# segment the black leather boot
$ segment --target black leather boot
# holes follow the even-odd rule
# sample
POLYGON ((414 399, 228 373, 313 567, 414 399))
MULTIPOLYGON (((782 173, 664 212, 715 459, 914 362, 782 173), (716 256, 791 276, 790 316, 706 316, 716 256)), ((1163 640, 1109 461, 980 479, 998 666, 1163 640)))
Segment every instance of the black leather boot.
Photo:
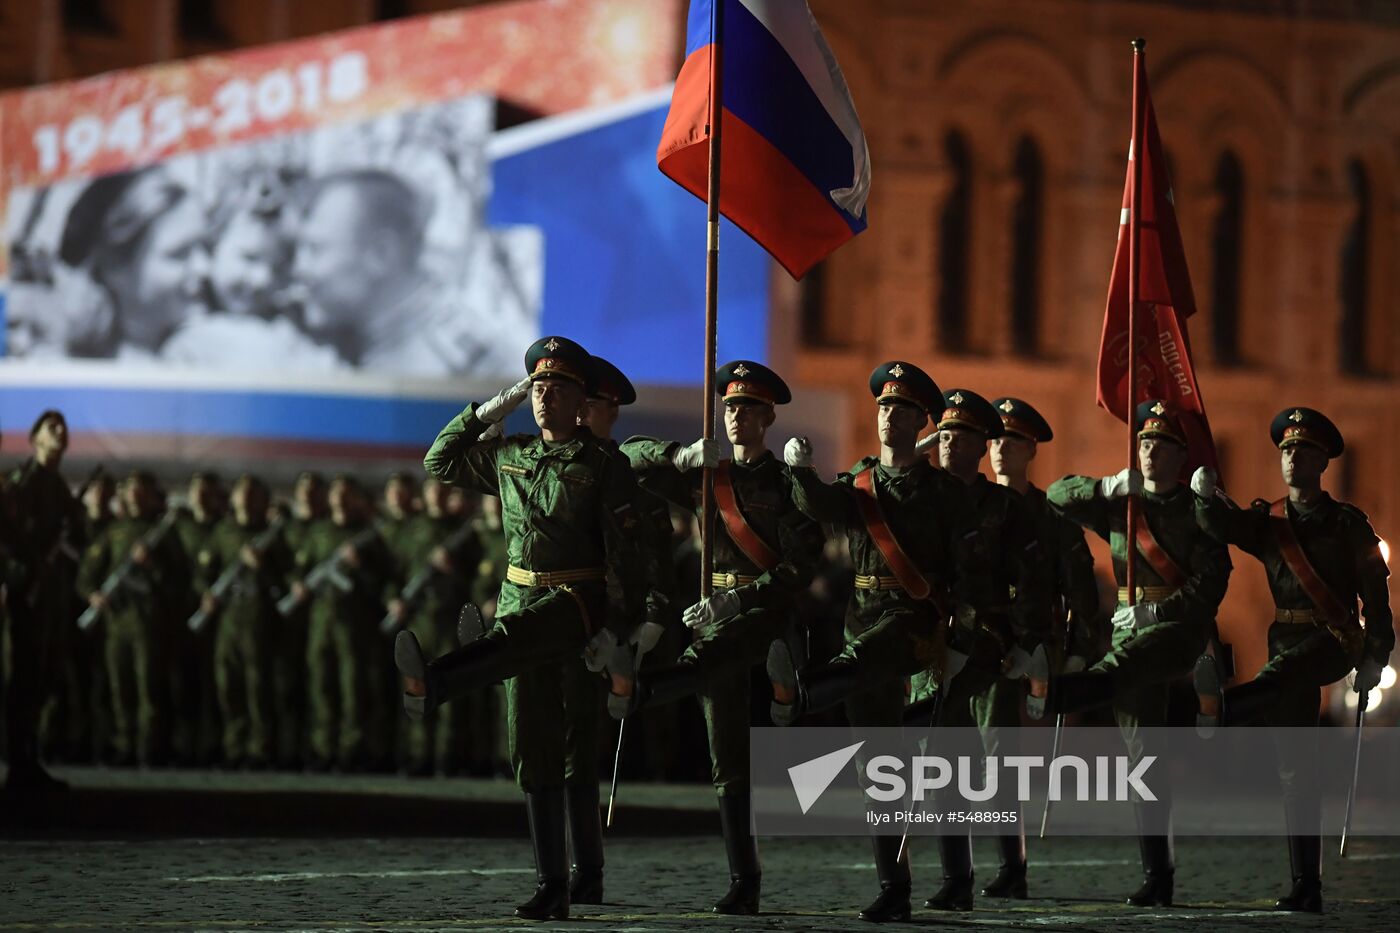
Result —
POLYGON ((572 857, 569 890, 569 899, 572 904, 603 904, 603 880, 604 854, 598 785, 592 781, 567 785, 567 802, 569 833, 572 857))
POLYGON ((1112 675, 1105 671, 1087 670, 1053 676, 1050 680, 1047 706, 1053 713, 1072 713, 1110 704, 1115 696, 1112 675))
POLYGON ((900 836, 874 836, 873 841, 875 863, 880 890, 875 900, 858 914, 859 919, 872 923, 907 922, 911 916, 911 881, 907 849, 902 859, 898 858, 901 840, 900 836))
POLYGON ((1291 891, 1276 902, 1276 908, 1285 911, 1323 913, 1321 876, 1321 838, 1315 835, 1301 836, 1289 835, 1288 842, 1292 879, 1291 891))
POLYGON ((998 843, 1001 859, 998 872, 994 879, 981 890, 982 897, 1024 899, 1028 896, 1027 879, 1027 867, 1024 834, 998 836, 998 843))
POLYGON ((926 908, 948 911, 967 911, 973 908, 973 884, 974 878, 970 835, 941 835, 937 838, 943 873, 943 883, 938 892, 924 902, 926 908))
POLYGON ((506 678, 516 673, 506 662, 506 645, 502 640, 483 638, 429 662, 424 658, 420 645, 411 631, 400 631, 395 640, 395 664, 406 682, 403 697, 404 708, 409 718, 418 720, 444 703, 478 688, 506 678))
POLYGON ((854 663, 840 662, 826 664, 799 672, 792 648, 784 640, 776 640, 770 647, 767 664, 767 672, 775 691, 775 699, 771 705, 770 716, 775 725, 790 725, 805 712, 822 710, 838 704, 860 689, 860 680, 857 667, 854 663), (790 703, 779 702, 777 696, 780 691, 789 694, 794 700, 790 703))
POLYGON ((667 704, 699 692, 702 685, 699 664, 683 661, 666 667, 639 673, 633 709, 667 704))
POLYGON ((1222 697, 1221 724, 1227 726, 1246 725, 1261 720, 1266 713, 1277 704, 1279 696, 1277 688, 1271 681, 1255 679, 1229 688, 1223 691, 1222 697))
POLYGON ((751 794, 744 793, 723 795, 718 798, 722 830, 730 873, 730 886, 727 892, 712 908, 715 913, 733 915, 753 915, 759 913, 761 886, 761 870, 756 842, 751 829, 751 794))
POLYGON ((525 799, 537 870, 537 887, 533 897, 515 909, 515 917, 528 920, 563 920, 569 917, 569 885, 565 822, 565 791, 562 786, 534 792, 526 792, 525 799))
POLYGON ((1144 875, 1144 882, 1125 902, 1131 907, 1168 907, 1172 905, 1174 890, 1174 866, 1169 811, 1160 802, 1135 802, 1134 808, 1138 826, 1141 857, 1144 875))
POLYGON ((489 628, 479 608, 474 603, 468 602, 463 604, 460 610, 456 629, 459 646, 466 646, 484 637, 489 628))

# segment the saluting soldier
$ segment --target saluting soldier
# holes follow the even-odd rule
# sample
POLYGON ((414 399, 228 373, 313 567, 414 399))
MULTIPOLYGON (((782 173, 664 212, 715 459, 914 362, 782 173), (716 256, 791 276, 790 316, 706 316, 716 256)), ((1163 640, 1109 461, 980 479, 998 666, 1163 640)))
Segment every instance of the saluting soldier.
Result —
POLYGON ((185 588, 186 605, 171 617, 172 626, 168 633, 170 657, 167 674, 172 700, 172 745, 177 761, 187 764, 208 764, 216 758, 223 746, 219 701, 214 662, 214 629, 191 632, 183 622, 198 608, 202 596, 197 561, 205 552, 209 540, 226 511, 221 479, 215 472, 197 471, 191 475, 188 485, 186 507, 179 510, 174 527, 185 555, 196 564, 185 588))
MULTIPOLYGON (((1169 683, 1189 672, 1214 631, 1216 612, 1226 590, 1231 567, 1227 548, 1197 527, 1195 497, 1181 480, 1187 457, 1186 434, 1163 400, 1148 400, 1135 409, 1138 469, 1126 469, 1110 477, 1067 476, 1051 484, 1046 496, 1054 509, 1109 542, 1119 587, 1110 652, 1087 670, 1051 676, 1047 652, 1038 651, 1030 677, 1048 683, 1047 710, 1067 713, 1111 703, 1133 765, 1147 752, 1144 730, 1166 725, 1169 683), (1136 602, 1129 606, 1125 583, 1128 547, 1136 553, 1136 602), (1127 496, 1139 497, 1136 542, 1127 541, 1127 496)), ((1170 830, 1171 793, 1163 781, 1155 802, 1135 801, 1145 882, 1126 901, 1131 907, 1171 906, 1174 890, 1174 863, 1170 830)))
POLYGON ((309 625, 307 639, 307 679, 311 725, 312 768, 323 770, 335 766, 350 772, 381 764, 387 758, 383 712, 373 700, 377 670, 374 650, 385 601, 393 589, 393 560, 370 518, 370 503, 362 485, 354 477, 341 474, 332 479, 328 493, 331 520, 316 524, 299 554, 291 587, 298 600, 309 601, 309 625))
POLYGON ((235 482, 231 496, 232 514, 220 522, 208 537, 199 559, 198 584, 203 591, 200 608, 207 619, 204 626, 213 630, 214 673, 223 725, 222 747, 225 766, 264 769, 273 762, 273 720, 274 700, 271 658, 279 618, 275 603, 283 595, 294 558, 279 529, 268 524, 270 493, 263 481, 246 473, 235 482), (218 581, 231 572, 231 581, 221 597, 211 591, 218 581))
MULTIPOLYGON (((944 393, 942 412, 930 441, 936 445, 940 468, 962 486, 961 522, 955 529, 953 589, 954 621, 949 634, 949 650, 966 657, 957 676, 947 683, 937 725, 978 728, 982 748, 967 751, 1000 758, 1016 753, 1007 731, 1020 727, 1024 676, 1033 651, 1048 640, 1049 619, 1045 565, 1032 516, 1021 498, 1006 487, 987 480, 980 468, 989 443, 1005 433, 999 412, 986 399, 972 390, 957 388, 944 393)), ((939 910, 971 910, 973 903, 973 865, 970 833, 943 833, 937 836, 944 884, 924 905, 939 910)), ((1026 897, 1026 861, 1024 832, 1018 817, 1015 833, 999 835, 1000 867, 997 876, 982 890, 985 897, 1026 897)), ((927 719, 927 713, 917 712, 939 688, 937 671, 917 675, 912 682, 914 705, 906 714, 907 724, 927 719)), ((998 801, 998 810, 1019 809, 1015 799, 998 801)))
POLYGON ((539 880, 535 895, 515 910, 522 919, 564 919, 569 912, 569 877, 565 830, 566 727, 563 668, 586 646, 595 658, 604 658, 644 618, 648 595, 644 556, 637 549, 636 483, 625 459, 578 424, 590 386, 589 353, 564 337, 548 336, 531 345, 525 359, 527 377, 481 405, 470 405, 444 427, 423 461, 426 471, 444 481, 500 497, 509 563, 492 629, 484 636, 428 664, 411 632, 398 634, 394 659, 406 682, 404 707, 411 717, 506 677, 512 761, 526 800, 539 880), (541 434, 481 438, 529 396, 541 434), (616 583, 615 606, 610 606, 609 577, 616 583))
MULTIPOLYGON (((962 484, 932 466, 915 445, 931 414, 943 412, 943 395, 932 379, 912 363, 891 361, 874 368, 869 387, 877 402, 878 457, 865 457, 831 484, 822 483, 813 468, 811 446, 804 437, 788 440, 784 457, 792 472, 795 504, 811 519, 845 529, 855 571, 855 590, 847 620, 845 649, 831 663, 799 671, 790 645, 775 641, 769 655, 768 672, 776 693, 772 711, 774 723, 788 725, 804 712, 844 703, 847 719, 853 727, 900 726, 905 706, 905 677, 927 671, 942 672, 945 656, 945 626, 949 569, 952 565, 952 529, 958 525, 962 484)), ((877 835, 873 839, 880 894, 858 916, 872 922, 909 920, 911 882, 907 851, 901 859, 899 836, 877 835)))
MULTIPOLYGON (((712 475, 719 520, 715 525, 712 594, 684 611, 683 620, 693 640, 675 664, 640 674, 631 696, 614 696, 609 703, 615 716, 699 693, 705 718, 731 881, 729 890, 712 909, 722 914, 756 914, 760 906, 761 868, 752 831, 749 748, 751 667, 765 662, 771 643, 796 634, 795 608, 814 575, 824 541, 820 527, 795 507, 791 470, 768 450, 765 435, 775 420, 775 407, 791 402, 791 392, 776 372, 752 360, 736 360, 717 369, 714 384, 723 401, 726 434, 733 447, 733 459, 719 461, 712 475)), ((689 510, 700 510, 704 475, 701 469, 707 448, 634 438, 623 445, 644 487, 689 510)), ((670 538, 669 516, 665 516, 664 539, 670 538)))
POLYGON ((82 514, 61 473, 61 464, 69 442, 66 418, 54 409, 39 414, 29 433, 33 457, 10 476, 7 491, 9 565, 7 579, 11 658, 6 710, 8 775, 5 788, 18 791, 62 790, 68 785, 48 774, 40 762, 39 728, 41 715, 63 654, 67 652, 72 619, 75 545, 82 540, 82 514))
MULTIPOLYGON (((1342 455, 1345 440, 1328 417, 1311 408, 1295 407, 1281 411, 1272 422, 1270 436, 1281 453, 1281 468, 1288 495, 1273 502, 1257 498, 1246 511, 1232 508, 1216 495, 1215 477, 1207 468, 1198 469, 1191 483, 1200 500, 1201 525, 1217 539, 1246 551, 1264 564, 1276 609, 1268 634, 1269 660, 1253 680, 1224 689, 1215 664, 1205 656, 1197 664, 1194 681, 1201 696, 1200 725, 1242 725, 1261 720, 1275 727, 1317 726, 1319 720, 1320 688, 1341 679, 1355 667, 1354 689, 1363 696, 1376 687, 1395 642, 1387 583, 1388 571, 1377 536, 1364 511, 1330 497, 1320 483, 1330 461, 1342 455)), ((1322 912, 1319 764, 1317 754, 1292 738, 1278 746, 1293 887, 1276 905, 1286 911, 1322 912)))
POLYGON ((101 613, 113 722, 113 744, 116 764, 163 764, 168 754, 168 701, 164 671, 170 662, 168 631, 182 620, 181 612, 189 606, 184 595, 191 568, 177 536, 166 531, 174 520, 162 517, 162 497, 153 474, 138 470, 127 477, 120 490, 126 513, 86 550, 79 574, 79 592, 88 594, 88 604, 101 613), (119 575, 115 587, 108 596, 101 591, 115 570, 119 575))
MULTIPOLYGON (((1053 431, 1047 420, 1029 403, 1014 397, 1001 397, 992 403, 1002 419, 1004 433, 990 443, 990 461, 997 483, 1020 495, 1033 519, 1041 556, 1045 560, 1049 590, 1043 594, 1048 601, 1051 624, 1050 660, 1054 669, 1063 672, 1080 671, 1103 654, 1102 642, 1107 642, 1107 620, 1100 608, 1093 558, 1082 527, 1059 514, 1050 506, 1045 492, 1030 481, 1028 472, 1041 444, 1053 441, 1053 431)), ((1034 719, 1044 717, 1044 696, 1028 698, 1027 705, 1034 719)))

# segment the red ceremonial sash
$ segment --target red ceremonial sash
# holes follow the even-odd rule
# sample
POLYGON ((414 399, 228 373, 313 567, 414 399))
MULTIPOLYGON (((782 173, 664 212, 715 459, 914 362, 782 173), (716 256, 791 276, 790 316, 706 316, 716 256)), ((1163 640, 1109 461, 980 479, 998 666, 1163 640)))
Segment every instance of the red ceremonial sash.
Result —
POLYGON ((900 545, 885 519, 878 497, 874 480, 875 468, 873 466, 856 475, 853 485, 857 491, 856 499, 866 528, 893 575, 909 595, 916 599, 927 599, 932 592, 929 583, 900 545))
POLYGON ((731 539, 749 560, 764 571, 770 571, 780 563, 781 557, 750 525, 740 509, 733 486, 731 472, 731 461, 723 460, 713 471, 713 487, 719 514, 731 539))
POLYGON ((1353 612, 1347 611, 1345 602, 1329 587, 1311 564, 1297 538, 1286 511, 1286 499, 1280 499, 1270 505, 1270 524, 1281 553, 1289 569, 1299 581, 1308 597, 1325 616, 1332 625, 1340 628, 1353 626, 1353 612))
POLYGON ((1137 523, 1136 534, 1137 539, 1136 544, 1138 552, 1167 586, 1180 587, 1187 583, 1188 576, 1162 547, 1153 534, 1145 515, 1140 515, 1137 523))

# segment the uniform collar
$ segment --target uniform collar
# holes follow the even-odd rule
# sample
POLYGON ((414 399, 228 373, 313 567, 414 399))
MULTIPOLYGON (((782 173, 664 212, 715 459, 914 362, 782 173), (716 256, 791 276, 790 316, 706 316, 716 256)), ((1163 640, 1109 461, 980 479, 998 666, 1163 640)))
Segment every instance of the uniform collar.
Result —
POLYGON ((742 461, 732 458, 730 462, 732 467, 742 471, 756 472, 774 465, 777 461, 775 456, 771 450, 767 450, 759 457, 749 461, 742 461))
POLYGON ((1301 518, 1308 518, 1328 512, 1336 503, 1324 489, 1318 498, 1310 505, 1304 505, 1288 500, 1288 507, 1301 518))
POLYGON ((583 448, 586 439, 594 437, 587 428, 581 428, 569 441, 559 444, 552 445, 547 444, 541 435, 534 436, 524 449, 524 453, 531 458, 540 459, 551 457, 567 461, 575 459, 583 448))

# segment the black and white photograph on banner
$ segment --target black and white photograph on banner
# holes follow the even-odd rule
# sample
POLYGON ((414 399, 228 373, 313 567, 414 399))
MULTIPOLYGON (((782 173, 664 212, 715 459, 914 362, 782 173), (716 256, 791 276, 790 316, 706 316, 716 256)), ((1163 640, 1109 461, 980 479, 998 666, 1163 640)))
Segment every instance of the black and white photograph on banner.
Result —
POLYGON ((253 370, 293 367, 307 373, 346 371, 421 377, 495 376, 514 372, 519 341, 538 335, 543 276, 543 238, 529 226, 490 228, 485 219, 491 181, 486 149, 496 119, 493 99, 478 95, 388 115, 175 158, 139 169, 13 192, 8 219, 12 272, 7 313, 6 356, 17 361, 101 360, 122 368, 159 366, 253 370))

